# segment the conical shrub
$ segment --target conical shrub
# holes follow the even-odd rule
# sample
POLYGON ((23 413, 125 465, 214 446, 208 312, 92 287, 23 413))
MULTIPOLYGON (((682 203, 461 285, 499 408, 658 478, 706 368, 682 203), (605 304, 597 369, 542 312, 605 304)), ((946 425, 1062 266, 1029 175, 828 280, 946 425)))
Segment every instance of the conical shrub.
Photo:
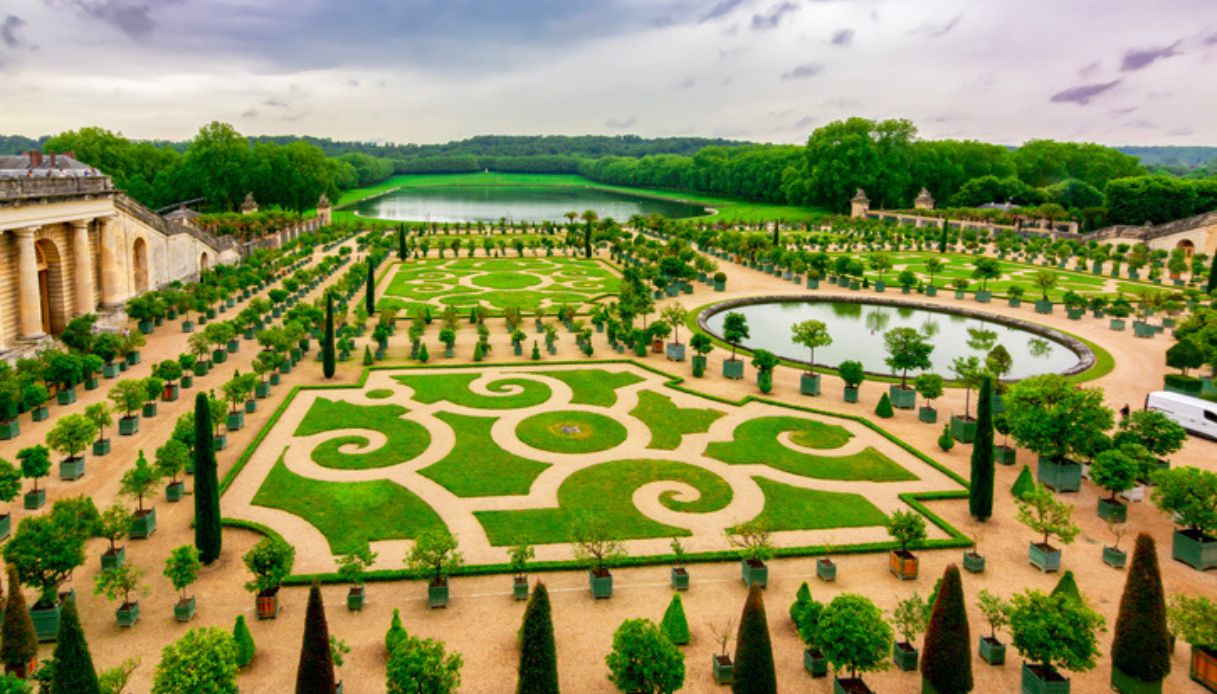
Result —
POLYGON ((74 600, 65 600, 61 608, 59 628, 54 652, 55 672, 52 687, 53 692, 69 692, 73 694, 101 694, 100 685, 79 618, 74 600))
POLYGON ((741 617, 737 634, 734 676, 732 687, 733 694, 776 694, 777 687, 772 648, 760 585, 752 584, 741 617))
POLYGON ((392 653, 396 646, 405 640, 408 636, 408 634, 402 625, 399 610, 394 608, 390 627, 386 633, 385 640, 386 651, 392 653))
POLYGON ((966 694, 973 690, 972 661, 970 650, 971 639, 960 573, 956 566, 952 564, 947 566, 934 600, 925 641, 921 670, 924 681, 932 686, 938 694, 966 694))
POLYGON ((1159 568, 1154 540, 1148 535, 1143 533, 1138 536, 1120 604, 1112 647, 1112 665, 1125 674, 1145 682, 1158 682, 1170 674, 1170 638, 1167 624, 1164 591, 1159 568))
POLYGON ((690 633, 680 594, 676 592, 665 612, 660 626, 662 630, 674 644, 680 646, 687 645, 690 640, 690 633))
POLYGON ((1016 499, 1021 498, 1035 489, 1035 482, 1029 467, 1024 465, 1011 489, 1011 493, 1016 499))
POLYGON ((336 684, 328 629, 320 587, 314 584, 310 589, 306 613, 302 647, 297 671, 296 694, 310 694, 334 691, 336 684))
POLYGON ((881 397, 875 409, 875 414, 881 418, 890 418, 894 416, 893 407, 888 393, 884 392, 881 397))
POLYGON ((548 593, 543 583, 538 582, 529 600, 521 630, 522 642, 518 673, 517 694, 557 694, 559 690, 556 651, 548 593))
POLYGON ((0 647, 0 659, 9 670, 18 670, 27 666, 37 656, 38 648, 37 636, 31 619, 29 615, 14 564, 9 564, 7 568, 8 584, 9 589, 3 617, 2 640, 0 647))
POLYGON ((233 632, 233 637, 236 644, 236 661, 238 668, 243 668, 249 665, 252 661, 256 652, 256 646, 251 634, 247 626, 243 615, 238 615, 233 632))
POLYGON ((1061 576, 1052 592, 1053 595, 1065 595, 1079 601, 1083 599, 1072 570, 1066 570, 1061 576))

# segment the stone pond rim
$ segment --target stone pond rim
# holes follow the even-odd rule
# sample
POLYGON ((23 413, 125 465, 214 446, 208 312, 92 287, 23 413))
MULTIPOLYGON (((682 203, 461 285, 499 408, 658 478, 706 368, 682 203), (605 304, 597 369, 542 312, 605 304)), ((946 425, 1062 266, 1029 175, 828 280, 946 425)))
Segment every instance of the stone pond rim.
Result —
MULTIPOLYGON (((731 309, 762 304, 794 303, 813 304, 847 303, 919 310, 949 315, 956 315, 983 320, 1022 330, 1062 345, 1077 356, 1078 362, 1071 367, 1058 373, 1063 376, 1080 375, 1096 365, 1095 353, 1083 342, 1063 332, 1038 323, 1012 318, 967 307, 948 307, 924 301, 854 296, 836 296, 821 298, 809 297, 804 294, 783 294, 746 297, 719 302, 706 307, 699 312, 697 318, 698 327, 719 341, 726 342, 722 336, 709 328, 708 321, 714 315, 731 309)), ((782 356, 782 360, 804 366, 811 366, 807 360, 782 356)), ((890 378, 892 374, 867 371, 868 376, 890 378)), ((1021 379, 1005 379, 1005 383, 1021 379)), ((820 364, 820 368, 833 368, 820 364)))

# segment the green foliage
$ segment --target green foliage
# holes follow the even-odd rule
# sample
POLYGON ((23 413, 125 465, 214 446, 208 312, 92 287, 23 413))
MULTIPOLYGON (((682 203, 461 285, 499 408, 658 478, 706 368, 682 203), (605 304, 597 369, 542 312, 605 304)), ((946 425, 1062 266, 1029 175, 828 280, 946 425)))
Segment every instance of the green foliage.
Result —
POLYGON ((685 615, 680 594, 675 592, 666 610, 660 625, 661 629, 673 644, 680 646, 688 644, 690 639, 689 627, 685 615))
POLYGON ((825 607, 811 596, 808 584, 803 582, 797 592, 795 601, 791 606, 789 612, 800 638, 808 650, 815 651, 821 650, 821 641, 819 627, 819 622, 825 607))
POLYGON ((943 380, 942 376, 932 373, 921 373, 914 380, 914 388, 922 397, 928 401, 932 401, 942 396, 943 392, 943 380))
POLYGON ((1012 386, 1003 398, 1005 413, 1012 435, 1019 444, 1042 456, 1058 462, 1066 460, 1078 450, 1085 447, 1097 432, 1104 432, 1112 427, 1114 418, 1112 410, 1104 405, 1102 389, 1079 387, 1060 375, 1048 374, 1025 379, 1012 386))
MULTIPOLYGON (((237 670, 252 658, 253 644, 247 630, 243 631, 248 643, 248 656, 245 660, 241 636, 234 638, 217 627, 203 627, 189 630, 178 640, 164 649, 154 674, 152 694, 178 694, 189 691, 195 694, 237 694, 237 670)), ((238 616, 238 628, 244 629, 243 616, 238 616)))
POLYGON ((1132 488, 1136 482, 1140 469, 1135 460, 1119 448, 1112 448, 1097 455, 1091 465, 1090 472, 1091 479, 1100 487, 1111 492, 1111 500, 1115 500, 1117 494, 1132 488))
POLYGON ((312 694, 316 692, 332 692, 336 685, 330 638, 320 587, 315 583, 310 588, 306 612, 303 640, 296 678, 296 694, 312 694))
POLYGON ((654 623, 645 619, 630 619, 623 622, 614 633, 611 653, 606 656, 606 662, 610 671, 609 678, 619 691, 628 693, 669 694, 681 688, 685 678, 684 656, 680 651, 654 623))
POLYGON ((76 520, 54 512, 48 515, 24 517, 12 538, 4 545, 3 554, 6 563, 15 568, 21 583, 35 588, 39 593, 38 604, 46 606, 55 604, 57 587, 72 574, 73 570, 85 563, 84 546, 86 534, 81 532, 76 520))
POLYGON ((1217 648, 1217 602, 1206 596, 1191 596, 1184 594, 1176 594, 1171 597, 1168 609, 1168 619, 1172 631, 1189 644, 1210 649, 1217 648))
POLYGON ((835 669, 848 671, 851 677, 856 677, 858 673, 886 669, 889 652, 893 642, 892 629, 884 619, 883 614, 868 598, 856 594, 844 593, 833 599, 821 614, 819 622, 819 641, 825 656, 835 669))
POLYGON ((907 372, 911 369, 918 369, 923 370, 931 367, 930 355, 934 347, 921 332, 913 328, 903 327, 894 329, 884 334, 885 347, 888 354, 884 362, 895 371, 901 371, 901 388, 907 387, 907 372))
POLYGON ((1120 422, 1120 429, 1114 437, 1114 444, 1118 446, 1130 442, 1137 443, 1143 446, 1152 454, 1159 457, 1165 457, 1180 450, 1187 438, 1187 433, 1184 428, 1161 411, 1149 409, 1134 411, 1120 422))
POLYGON ((983 522, 992 516, 995 479, 995 466, 993 432, 993 383, 991 378, 987 377, 982 382, 978 399, 977 429, 971 456, 971 475, 969 491, 969 505, 971 516, 983 522))
POLYGON ((52 689, 59 692, 70 692, 74 694, 102 694, 93 662, 78 615, 75 600, 66 600, 60 609, 59 626, 54 655, 56 666, 52 689))
POLYGON ((210 401, 205 393, 200 392, 196 396, 194 415, 194 475, 195 479, 194 506, 195 545, 204 564, 209 565, 219 557, 222 549, 222 540, 218 472, 214 449, 213 428, 210 401))
POLYGON ((394 608, 390 626, 386 633, 384 641, 387 653, 392 653, 400 643, 404 642, 408 635, 402 624, 398 608, 394 608))
POLYGON ((46 442, 54 450, 70 458, 78 456, 96 436, 98 432, 97 427, 91 419, 82 414, 76 413, 60 416, 46 436, 46 442))
POLYGON ((235 646, 233 657, 236 668, 245 668, 254 658, 256 651, 256 646, 243 615, 237 615, 231 639, 235 646))
POLYGON ((150 492, 160 478, 158 472, 147 461, 141 449, 133 467, 124 472, 120 482, 120 493, 125 496, 134 497, 137 501, 137 509, 142 511, 143 497, 150 492))
POLYGON ((415 694, 422 691, 431 694, 448 694, 458 689, 461 681, 460 672, 463 662, 459 653, 446 654, 442 643, 408 636, 390 652, 386 670, 386 690, 388 694, 415 694))
POLYGON ((892 613, 892 624, 896 627, 896 631, 903 637, 905 643, 912 644, 921 633, 925 632, 930 614, 930 605, 915 591, 911 596, 899 601, 892 613))
POLYGON ((1161 681, 1171 670, 1170 635, 1167 623, 1167 614, 1164 590, 1158 564, 1155 544, 1151 536, 1142 532, 1136 539, 1135 548, 1119 607, 1112 647, 1112 666, 1144 682, 1161 681))
POLYGON ((907 551, 908 546, 917 544, 926 540, 926 522, 923 516, 913 511, 896 510, 892 513, 886 525, 887 533, 901 544, 901 551, 907 551))
POLYGON ((243 555, 243 562, 255 578, 244 585, 246 590, 258 593, 278 588, 290 573, 294 562, 295 551, 294 547, 278 537, 266 536, 243 555))
POLYGON ((332 437, 315 446, 310 453, 311 458, 320 466, 333 469, 372 469, 392 466, 414 458, 424 452, 432 439, 423 425, 402 416, 410 410, 397 404, 371 405, 358 405, 342 400, 319 397, 312 404, 294 432, 296 436, 309 436, 320 433, 350 429, 368 429, 382 433, 387 441, 387 445, 366 452, 346 453, 343 449, 355 443, 366 447, 369 443, 366 437, 357 433, 332 437))
POLYGON ((162 575, 169 580, 175 589, 181 593, 185 600, 185 590, 196 581, 201 565, 197 549, 191 545, 184 545, 174 549, 166 561, 162 575))
POLYGON ((1043 535, 1043 544, 1048 544, 1051 537, 1056 536, 1065 544, 1070 544, 1080 531, 1077 525, 1072 522, 1071 518, 1074 507, 1056 499, 1051 490, 1041 484, 1033 486, 1032 490, 1016 498, 1018 508, 1017 519, 1034 531, 1043 535))
POLYGON ((13 668, 26 665, 38 655, 38 640, 31 618, 27 610, 23 592, 20 588, 20 582, 14 565, 10 563, 7 568, 7 577, 8 593, 3 614, 2 635, 0 639, 0 659, 6 667, 13 668))
POLYGON ((940 449, 946 452, 950 451, 955 445, 955 439, 951 432, 949 424, 944 424, 943 429, 937 440, 937 443, 940 449))
POLYGON ((1187 466, 1159 471, 1152 476, 1151 500, 1162 510, 1173 516, 1180 525, 1208 534, 1217 533, 1217 473, 1187 466))
POLYGON ((457 538, 447 531, 431 530, 422 533, 411 548, 406 560, 407 566, 421 578, 430 573, 432 582, 440 582, 450 573, 463 565, 463 556, 457 549, 458 545, 457 538))
POLYGON ((733 694, 775 694, 778 690, 772 648, 761 588, 758 584, 752 584, 741 615, 736 641, 735 666, 732 688, 733 694))
POLYGON ((1171 368, 1180 369, 1183 375, 1187 376, 1189 369, 1197 369, 1205 365, 1205 354, 1192 339, 1183 338, 1166 350, 1166 365, 1171 368))
POLYGON ((1064 595, 1078 600, 1082 600, 1081 591, 1077 584, 1075 576, 1071 570, 1066 570, 1061 576, 1058 581, 1052 592, 1053 595, 1064 595))
POLYGON ((124 379, 115 384, 108 393, 109 399, 114 402, 117 408, 125 413, 125 416, 130 417, 141 408, 146 398, 146 392, 144 383, 142 379, 124 379))
POLYGON ((892 418, 894 415, 892 404, 887 392, 883 392, 879 401, 875 409, 876 416, 886 419, 892 418))
POLYGON ((0 501, 7 502, 12 501, 20 492, 22 475, 19 469, 6 459, 0 458, 0 501))
POLYGON ((1098 655, 1097 632, 1105 630, 1103 617, 1087 606, 1083 600, 1056 593, 1049 595, 1033 588, 1011 598, 1010 623, 1014 646, 1024 658, 1033 663, 1057 669, 1079 672, 1094 669, 1098 655))
POLYGON ((126 659, 118 665, 101 671, 98 676, 100 689, 103 694, 123 694, 135 669, 139 667, 142 661, 140 657, 132 657, 126 659))
POLYGON ((1029 466, 1024 465, 1011 488, 1011 493, 1016 499, 1020 499, 1029 493, 1035 490, 1036 484, 1030 470, 1029 466))
POLYGON ((543 583, 538 582, 532 592, 524 616, 521 631, 521 649, 518 671, 517 694, 558 694, 559 688, 556 652, 548 591, 543 583))
POLYGON ((856 388, 861 385, 865 377, 864 367, 860 362, 853 360, 848 360, 841 362, 838 366, 838 372, 847 387, 856 388))
POLYGON ((968 694, 974 687, 972 673, 971 640, 962 583, 958 568, 954 565, 947 566, 931 612, 920 666, 923 678, 940 694, 968 694))
POLYGON ((731 360, 735 360, 736 349, 741 341, 750 337, 750 333, 746 318, 743 313, 733 312, 729 312, 724 319, 723 330, 723 337, 732 347, 731 360))
POLYGON ((332 294, 326 294, 326 309, 324 323, 324 329, 321 346, 323 369, 323 375, 327 380, 332 378, 335 372, 336 366, 335 362, 336 358, 334 333, 333 302, 332 294))

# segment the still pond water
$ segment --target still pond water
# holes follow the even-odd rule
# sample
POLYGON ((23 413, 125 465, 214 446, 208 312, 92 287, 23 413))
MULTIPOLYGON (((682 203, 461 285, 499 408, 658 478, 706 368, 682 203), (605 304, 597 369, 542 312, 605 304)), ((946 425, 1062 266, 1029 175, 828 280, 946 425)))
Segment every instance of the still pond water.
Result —
POLYGON ((633 215, 661 214, 669 218, 687 218, 707 214, 703 207, 679 202, 574 186, 437 186, 431 187, 403 188, 359 203, 353 210, 360 216, 400 221, 459 222, 480 222, 497 224, 501 218, 514 222, 565 222, 565 213, 594 210, 602 220, 608 216, 622 223, 633 215))
POLYGON ((963 315, 912 308, 844 302, 794 302, 765 303, 738 307, 713 314, 706 320, 711 332, 720 337, 727 312, 738 312, 745 315, 752 336, 741 344, 750 349, 766 349, 782 357, 807 362, 810 350, 793 342, 791 333, 793 324, 812 319, 824 321, 833 340, 833 345, 815 349, 816 364, 835 368, 842 361, 853 359, 861 362, 868 373, 891 374, 884 360, 888 356, 882 334, 897 327, 911 327, 926 335, 934 346, 931 371, 953 379, 950 366, 957 357, 977 356, 982 359, 997 344, 1003 345, 1012 357, 1013 367, 1006 379, 1020 379, 1042 374, 1064 372, 1079 363, 1080 357, 1063 344, 1015 327, 963 315))

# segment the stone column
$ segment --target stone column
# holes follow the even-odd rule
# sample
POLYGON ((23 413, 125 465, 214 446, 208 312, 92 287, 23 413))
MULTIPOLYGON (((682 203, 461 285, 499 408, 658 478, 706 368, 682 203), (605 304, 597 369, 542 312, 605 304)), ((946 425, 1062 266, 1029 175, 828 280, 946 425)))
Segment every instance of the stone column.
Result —
POLYGON ((104 308, 113 308, 121 304, 120 272, 117 261, 117 248, 119 243, 116 237, 115 229, 116 219, 112 217, 104 217, 99 220, 100 228, 99 243, 101 259, 101 284, 102 292, 101 301, 104 308))
POLYGON ((96 307, 94 301, 94 284, 92 268, 92 260, 89 241, 89 228, 90 220, 74 220, 70 222, 73 231, 74 278, 76 314, 81 315, 94 312, 96 307))
POLYGON ((42 320, 42 304, 38 276, 37 259, 35 245, 35 235, 42 227, 29 227, 14 230, 17 240, 20 327, 20 337, 26 339, 36 339, 45 336, 42 320))

